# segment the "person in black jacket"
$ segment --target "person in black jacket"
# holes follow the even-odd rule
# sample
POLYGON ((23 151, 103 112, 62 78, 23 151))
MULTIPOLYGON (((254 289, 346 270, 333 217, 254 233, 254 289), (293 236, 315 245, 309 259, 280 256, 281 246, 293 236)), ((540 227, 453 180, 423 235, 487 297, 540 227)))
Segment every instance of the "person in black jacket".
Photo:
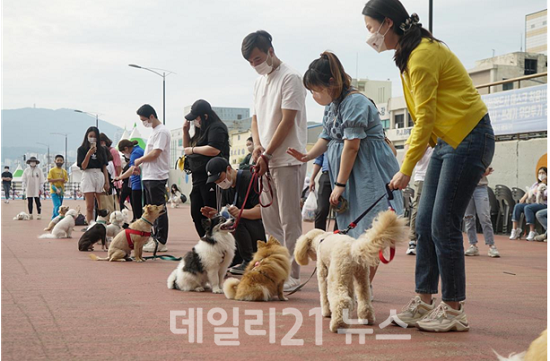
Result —
POLYGON ((206 233, 202 225, 202 220, 206 218, 201 214, 201 208, 206 206, 216 208, 216 188, 215 184, 207 184, 208 175, 206 169, 206 165, 211 158, 218 157, 222 157, 229 160, 229 137, 227 127, 212 109, 210 104, 204 100, 198 100, 191 106, 191 112, 185 116, 186 121, 183 127, 183 138, 184 152, 189 161, 192 178, 192 190, 190 195, 191 209, 191 214, 198 234, 201 238, 206 233), (191 121, 194 125, 194 136, 190 136, 191 121))

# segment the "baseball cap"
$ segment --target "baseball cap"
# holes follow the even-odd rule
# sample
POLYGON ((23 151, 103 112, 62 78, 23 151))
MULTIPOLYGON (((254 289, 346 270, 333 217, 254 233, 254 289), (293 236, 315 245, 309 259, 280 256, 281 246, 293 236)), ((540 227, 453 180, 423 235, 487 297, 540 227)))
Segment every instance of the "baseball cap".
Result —
POLYGON ((227 168, 229 165, 228 161, 224 158, 220 157, 215 157, 208 162, 206 166, 206 171, 208 176, 207 183, 213 183, 217 181, 222 173, 227 171, 227 168))
POLYGON ((191 109, 190 113, 185 116, 185 120, 191 121, 197 118, 198 116, 206 114, 212 111, 211 105, 206 101, 202 99, 198 99, 191 107, 191 109))

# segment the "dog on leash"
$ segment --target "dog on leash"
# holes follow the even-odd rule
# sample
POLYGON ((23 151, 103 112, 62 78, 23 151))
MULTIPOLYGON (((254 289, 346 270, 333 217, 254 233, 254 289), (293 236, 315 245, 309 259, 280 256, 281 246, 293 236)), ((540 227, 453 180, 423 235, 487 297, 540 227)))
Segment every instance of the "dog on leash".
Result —
POLYGON ((108 245, 116 235, 122 230, 122 226, 125 221, 125 219, 124 214, 120 211, 116 211, 110 214, 110 223, 106 228, 106 234, 108 245))
POLYGON ((241 280, 231 277, 224 282, 224 293, 227 298, 242 301, 268 301, 277 296, 280 301, 286 301, 289 299, 284 296, 283 289, 285 281, 288 280, 290 272, 290 256, 287 248, 283 246, 274 238, 270 237, 267 243, 262 241, 257 241, 257 245, 258 249, 253 258, 249 263, 241 280))
POLYGON ((351 313, 355 306, 354 295, 357 296, 358 305, 357 312, 359 323, 366 324, 373 324, 375 320, 374 310, 371 303, 371 297, 369 277, 369 268, 379 264, 379 251, 391 246, 404 242, 407 237, 406 219, 397 217, 394 211, 386 211, 380 213, 373 222, 372 227, 356 240, 346 235, 336 234, 317 229, 312 230, 298 239, 295 251, 295 258, 298 264, 306 266, 309 258, 317 262, 317 274, 322 313, 323 317, 331 317, 330 332, 337 332, 339 328, 345 328, 349 327, 344 318, 344 310, 348 310, 348 317, 351 318, 351 313))
POLYGON ((63 205, 59 207, 59 212, 58 210, 59 215, 53 218, 50 222, 48 226, 48 227, 45 228, 44 231, 51 231, 58 222, 64 218, 69 209, 69 207, 67 206, 63 206, 63 205))
POLYGON ((30 215, 25 212, 20 212, 12 219, 15 220, 28 220, 30 219, 30 215))
POLYGON ((75 220, 78 214, 78 211, 74 209, 70 209, 66 214, 64 218, 57 223, 52 230, 51 234, 44 234, 38 237, 42 239, 72 238, 71 234, 75 226, 75 220))
POLYGON ((144 245, 148 240, 151 235, 153 224, 158 217, 165 213, 165 205, 145 205, 143 209, 143 214, 141 218, 130 224, 129 228, 117 234, 109 245, 108 254, 107 258, 100 258, 93 254, 90 254, 90 259, 98 261, 114 261, 121 262, 129 260, 130 252, 134 249, 134 258, 136 262, 143 262, 146 260, 142 258, 142 250, 144 245))
POLYGON ((109 213, 107 209, 101 209, 97 211, 97 221, 90 224, 92 224, 80 238, 78 244, 78 249, 83 252, 90 251, 94 251, 94 243, 101 242, 103 251, 105 249, 106 243, 107 221, 107 217, 109 213))
POLYGON ((169 289, 177 289, 183 291, 190 291, 203 292, 209 285, 213 293, 223 293, 222 286, 225 275, 229 266, 233 259, 235 250, 235 239, 231 233, 234 222, 232 218, 228 220, 222 216, 218 215, 210 219, 203 220, 203 226, 207 233, 201 238, 196 246, 184 256, 177 267, 170 275, 167 281, 167 285, 169 289))

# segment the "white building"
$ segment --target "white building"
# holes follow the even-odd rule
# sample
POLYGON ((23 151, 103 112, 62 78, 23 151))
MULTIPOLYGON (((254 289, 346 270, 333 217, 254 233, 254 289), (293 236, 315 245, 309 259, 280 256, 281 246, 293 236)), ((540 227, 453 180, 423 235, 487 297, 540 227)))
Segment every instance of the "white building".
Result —
POLYGON ((390 80, 385 81, 365 79, 352 79, 352 85, 357 88, 358 91, 364 94, 375 102, 377 106, 383 103, 387 103, 392 93, 392 84, 390 80))
POLYGON ((525 43, 526 51, 530 53, 536 53, 547 54, 547 9, 534 13, 526 15, 525 22, 525 43))

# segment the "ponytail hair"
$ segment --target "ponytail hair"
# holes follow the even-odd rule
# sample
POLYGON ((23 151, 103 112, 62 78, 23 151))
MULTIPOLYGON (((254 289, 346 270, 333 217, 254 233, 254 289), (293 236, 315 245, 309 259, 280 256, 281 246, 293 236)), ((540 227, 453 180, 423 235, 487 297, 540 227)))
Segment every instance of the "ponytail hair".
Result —
POLYGON ((312 91, 313 88, 318 87, 322 87, 329 88, 329 93, 333 99, 339 99, 351 86, 351 78, 345 71, 340 61, 334 53, 326 51, 321 54, 319 59, 314 60, 310 65, 303 78, 303 83, 306 89, 312 91))
POLYGON ((138 145, 138 141, 135 140, 133 141, 126 139, 122 139, 118 144, 118 149, 121 153, 126 148, 132 148, 138 145))
POLYGON ((402 3, 398 0, 370 0, 365 6, 362 13, 364 16, 368 16, 382 23, 388 18, 393 21, 392 30, 398 35, 399 39, 394 58, 395 63, 401 73, 406 71, 409 58, 413 50, 419 45, 423 38, 427 38, 431 42, 436 41, 441 43, 441 41, 433 36, 427 29, 423 28, 416 13, 409 15, 402 3))

